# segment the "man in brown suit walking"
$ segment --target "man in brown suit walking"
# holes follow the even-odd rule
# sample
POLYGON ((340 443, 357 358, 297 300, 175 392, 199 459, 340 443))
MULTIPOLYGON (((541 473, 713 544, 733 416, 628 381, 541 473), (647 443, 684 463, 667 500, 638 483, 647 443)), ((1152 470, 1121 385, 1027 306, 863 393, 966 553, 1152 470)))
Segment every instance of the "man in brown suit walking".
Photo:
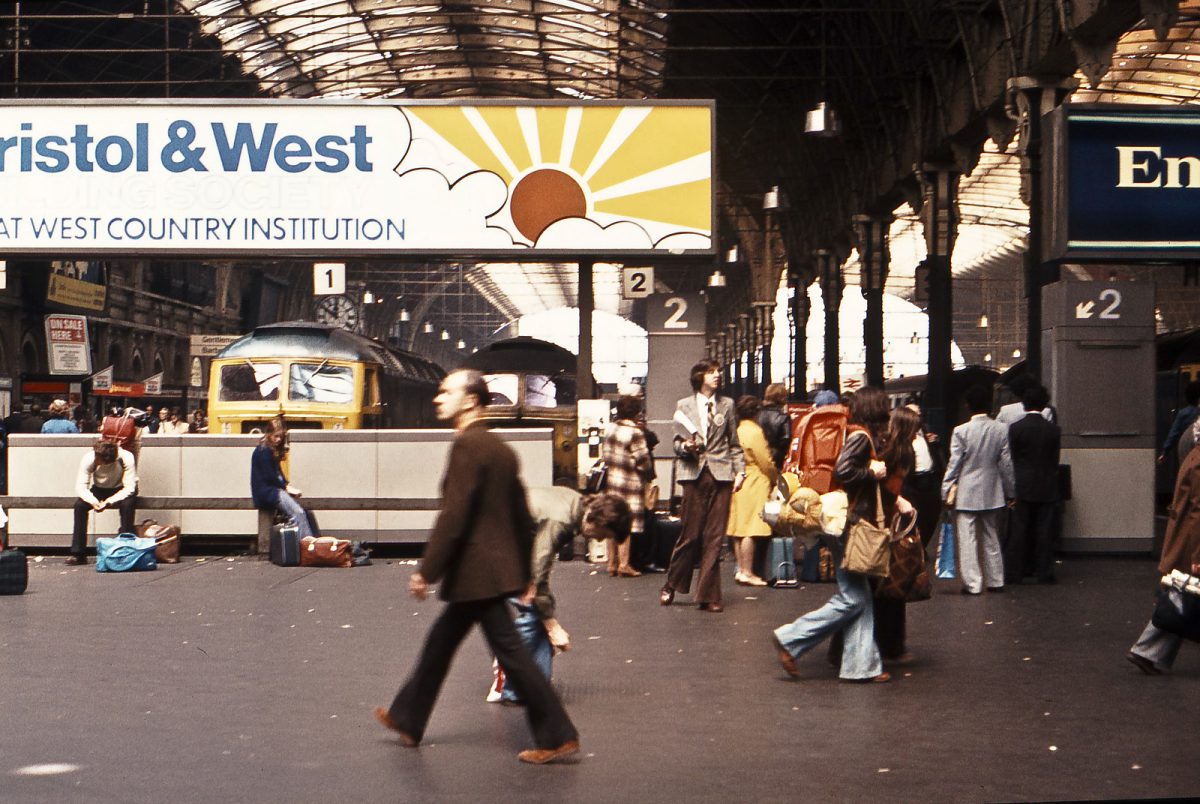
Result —
POLYGON ((461 369, 446 376, 434 401, 438 419, 451 422, 457 431, 442 484, 442 506, 419 569, 409 580, 409 591, 417 600, 424 600, 432 583, 442 582, 441 596, 448 604, 430 630, 416 667, 388 709, 376 708, 375 715, 384 726, 398 733, 404 746, 416 747, 421 741, 435 701, 456 650, 472 626, 479 623, 510 684, 524 703, 536 747, 517 754, 520 761, 539 764, 557 761, 579 753, 578 734, 547 679, 540 673, 515 629, 505 599, 516 595, 531 601, 535 591, 529 580, 534 525, 519 476, 516 454, 477 419, 489 393, 481 373, 461 369))

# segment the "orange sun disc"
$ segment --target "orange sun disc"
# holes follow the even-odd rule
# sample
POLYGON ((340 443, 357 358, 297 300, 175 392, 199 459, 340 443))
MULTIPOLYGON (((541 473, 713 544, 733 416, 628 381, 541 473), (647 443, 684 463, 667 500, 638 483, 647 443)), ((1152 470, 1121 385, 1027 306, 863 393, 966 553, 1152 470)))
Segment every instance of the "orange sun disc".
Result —
POLYGON ((535 243, 542 232, 553 222, 570 217, 582 217, 586 215, 586 199, 582 189, 574 178, 559 170, 547 168, 534 171, 520 179, 512 192, 511 217, 518 230, 531 242, 535 243))

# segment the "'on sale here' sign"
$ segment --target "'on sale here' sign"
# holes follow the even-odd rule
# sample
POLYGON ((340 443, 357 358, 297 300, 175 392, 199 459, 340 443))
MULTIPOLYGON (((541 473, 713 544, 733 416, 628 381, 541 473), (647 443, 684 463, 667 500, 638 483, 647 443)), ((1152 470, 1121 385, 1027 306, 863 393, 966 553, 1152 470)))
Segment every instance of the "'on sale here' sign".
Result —
POLYGON ((45 321, 49 369, 51 374, 79 375, 91 373, 91 359, 86 318, 82 316, 53 314, 46 316, 45 321))

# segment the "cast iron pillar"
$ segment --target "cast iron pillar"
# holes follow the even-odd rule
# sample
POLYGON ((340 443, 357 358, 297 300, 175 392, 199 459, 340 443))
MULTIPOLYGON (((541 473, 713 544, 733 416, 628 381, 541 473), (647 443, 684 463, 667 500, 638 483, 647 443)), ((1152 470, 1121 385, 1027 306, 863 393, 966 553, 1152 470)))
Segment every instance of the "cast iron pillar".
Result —
POLYGON ((737 396, 747 394, 755 381, 753 330, 748 314, 742 313, 737 316, 737 329, 739 341, 739 364, 742 368, 737 396), (741 356, 744 355, 744 362, 741 356))
POLYGON ((810 310, 810 303, 807 284, 797 274, 789 278, 792 291, 790 314, 792 329, 794 335, 792 343, 792 372, 793 384, 792 393, 794 400, 805 401, 807 394, 807 346, 806 333, 810 310))
POLYGON ((760 384, 757 393, 761 396, 767 385, 772 384, 772 357, 771 353, 774 335, 774 304, 765 302, 755 302, 754 309, 758 321, 759 339, 762 351, 760 384))
POLYGON ((866 301, 866 315, 863 327, 865 354, 865 384, 882 388, 884 381, 883 327, 883 295, 890 262, 889 239, 889 228, 894 216, 890 213, 868 215, 864 214, 853 217, 861 268, 861 292, 866 301))
POLYGON ((844 284, 840 260, 834 251, 827 249, 818 249, 815 253, 824 306, 824 387, 840 394, 840 340, 839 313, 844 284))
POLYGON ((737 324, 731 323, 726 325, 727 339, 729 351, 729 383, 727 387, 730 394, 735 393, 741 381, 740 339, 738 333, 737 324))
POLYGON ((961 173, 957 167, 946 164, 924 164, 915 169, 922 191, 921 217, 927 249, 926 263, 929 274, 929 301, 927 313, 929 324, 928 353, 928 374, 923 404, 929 429, 945 439, 954 425, 955 411, 951 409, 950 392, 953 299, 952 294, 952 256, 959 220, 957 193, 961 173))
POLYGON ((591 399, 596 395, 593 383, 592 358, 592 314, 594 309, 593 260, 583 260, 578 263, 578 281, 579 345, 577 357, 577 399, 591 399))
POLYGON ((1047 78, 1036 76, 1019 76, 1007 80, 1008 97, 1007 108, 1009 116, 1019 123, 1019 146, 1021 157, 1021 194, 1029 209, 1029 235, 1023 259, 1024 290, 1027 302, 1027 319, 1025 357, 1027 374, 1040 380, 1042 369, 1042 287, 1058 280, 1058 265, 1043 265, 1042 242, 1044 219, 1041 164, 1043 117, 1063 103, 1079 85, 1075 78, 1047 78))

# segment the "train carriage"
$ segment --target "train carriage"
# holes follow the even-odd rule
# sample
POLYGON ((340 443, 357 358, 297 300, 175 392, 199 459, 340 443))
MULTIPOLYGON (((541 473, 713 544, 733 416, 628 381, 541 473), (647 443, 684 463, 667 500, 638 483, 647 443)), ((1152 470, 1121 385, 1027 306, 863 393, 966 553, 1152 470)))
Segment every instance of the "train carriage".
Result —
POLYGON ((284 414, 291 429, 364 429, 436 427, 432 400, 445 371, 428 360, 342 329, 304 321, 264 325, 223 349, 211 362, 209 386, 209 432, 214 433, 260 433, 275 415, 284 414))

